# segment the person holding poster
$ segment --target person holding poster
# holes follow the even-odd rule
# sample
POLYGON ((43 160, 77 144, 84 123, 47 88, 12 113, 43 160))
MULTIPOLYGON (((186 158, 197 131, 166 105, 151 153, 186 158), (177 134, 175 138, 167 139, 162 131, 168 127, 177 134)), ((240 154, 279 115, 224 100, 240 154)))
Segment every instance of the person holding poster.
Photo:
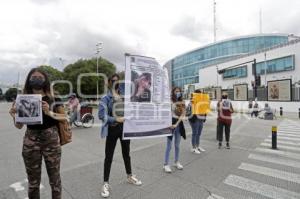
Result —
POLYGON ((172 119, 172 124, 171 128, 173 129, 172 135, 167 137, 167 144, 165 153, 165 157, 164 164, 163 168, 165 172, 170 173, 172 172, 171 168, 169 164, 169 159, 172 143, 173 137, 174 139, 175 155, 175 167, 180 170, 184 169, 183 168, 183 167, 179 161, 179 157, 180 147, 181 135, 185 140, 186 138, 184 125, 182 120, 185 116, 185 104, 183 100, 181 89, 178 87, 174 87, 176 88, 173 88, 171 93, 172 107, 173 116, 172 119))
POLYGON ((124 116, 126 119, 123 125, 123 139, 127 140, 130 139, 139 139, 159 137, 166 137, 171 135, 170 125, 172 125, 171 117, 172 119, 169 81, 167 69, 163 67, 153 58, 144 56, 125 54, 125 80, 126 84, 124 86, 124 116))
MULTIPOLYGON (((189 122, 191 126, 192 130, 192 136, 191 140, 192 146, 191 152, 195 153, 196 154, 200 154, 200 153, 205 151, 206 150, 201 147, 200 146, 200 138, 202 131, 204 122, 206 121, 206 113, 202 114, 192 114, 190 110, 189 118, 189 122)), ((192 109, 193 94, 191 94, 191 101, 189 104, 189 105, 188 109, 192 109)), ((198 89, 194 91, 195 94, 199 94, 203 93, 198 89)), ((205 103, 210 103, 205 101, 201 101, 197 103, 200 103, 204 104, 205 103)), ((197 104, 196 105, 193 106, 197 106, 197 104)))
POLYGON ((225 130, 226 148, 229 149, 230 149, 230 143, 229 145, 230 137, 230 129, 232 121, 231 114, 234 112, 233 109, 231 101, 228 98, 228 94, 223 92, 221 101, 219 101, 217 105, 218 111, 218 119, 217 117, 218 123, 218 133, 219 143, 218 147, 220 150, 222 146, 223 136, 223 130, 225 126, 225 130))
POLYGON ((101 195, 105 198, 110 196, 110 190, 109 179, 112 162, 115 149, 118 139, 120 139, 122 151, 123 158, 127 175, 127 179, 128 183, 135 185, 140 185, 143 183, 132 174, 131 166, 130 149, 130 140, 124 140, 122 136, 123 131, 124 113, 124 99, 121 95, 118 82, 120 78, 118 74, 114 74, 109 78, 108 82, 109 86, 109 90, 107 94, 103 97, 102 97, 99 105, 99 109, 98 113, 99 119, 103 122, 101 130, 101 137, 106 139, 105 149, 104 172, 104 182, 102 188, 101 195))
MULTIPOLYGON (((44 159, 52 192, 52 199, 61 199, 62 195, 62 190, 60 174, 61 146, 57 126, 59 120, 66 120, 66 115, 52 112, 63 107, 55 104, 55 100, 50 91, 50 83, 47 75, 38 68, 34 68, 29 73, 26 80, 23 92, 26 96, 33 95, 38 95, 42 96, 42 107, 36 107, 40 105, 31 105, 22 100, 22 106, 30 107, 28 114, 35 115, 36 109, 42 108, 42 124, 27 124, 27 129, 24 136, 22 154, 25 164, 28 182, 28 199, 36 199, 40 198, 40 190, 42 157, 44 159)), ((13 104, 13 105, 9 112, 13 119, 16 128, 21 129, 24 125, 24 123, 16 123, 15 120, 18 105, 13 104)))

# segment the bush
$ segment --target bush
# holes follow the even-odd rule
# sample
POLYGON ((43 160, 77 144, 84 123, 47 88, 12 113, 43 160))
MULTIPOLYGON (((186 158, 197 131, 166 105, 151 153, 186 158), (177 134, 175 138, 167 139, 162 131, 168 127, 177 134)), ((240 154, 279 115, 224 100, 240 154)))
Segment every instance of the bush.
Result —
POLYGON ((15 100, 18 93, 18 92, 17 88, 9 88, 5 93, 5 99, 9 102, 11 102, 15 100))

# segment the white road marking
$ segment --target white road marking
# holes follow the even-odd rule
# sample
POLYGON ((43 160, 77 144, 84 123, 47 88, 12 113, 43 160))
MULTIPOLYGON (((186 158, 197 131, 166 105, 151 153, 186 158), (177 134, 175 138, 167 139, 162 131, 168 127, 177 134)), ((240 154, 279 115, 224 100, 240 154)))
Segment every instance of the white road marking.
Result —
POLYGON ((293 173, 269 168, 246 163, 242 163, 238 168, 242 170, 250 171, 251 172, 261 174, 263 175, 281 179, 281 180, 285 180, 289 182, 293 182, 298 183, 300 184, 300 175, 298 174, 293 173))
POLYGON ((277 133, 285 134, 289 134, 300 135, 300 132, 290 131, 282 130, 278 130, 277 133))
POLYGON ((17 182, 10 185, 9 187, 12 188, 17 192, 25 190, 25 189, 24 185, 23 187, 24 181, 20 182, 17 182))
MULTIPOLYGON (((285 149, 289 150, 298 151, 300 152, 300 147, 287 146, 283 145, 277 145, 277 147, 280 151, 280 149, 285 149)), ((269 143, 261 143, 260 145, 262 146, 271 147, 271 144, 269 143)))
MULTIPOLYGON (((300 142, 296 142, 288 141, 277 140, 277 143, 281 144, 285 144, 290 145, 299 146, 300 148, 300 142)), ((272 142, 272 140, 270 139, 265 139, 264 142, 272 142)))
MULTIPOLYGON (((300 138, 291 137, 287 136, 277 135, 277 138, 280 139, 287 140, 296 141, 300 141, 300 138)), ((273 136, 268 136, 270 138, 273 136)))
POLYGON ((225 198, 215 194, 211 194, 210 197, 209 195, 207 199, 225 199, 225 198))
POLYGON ((256 148, 255 151, 258 152, 273 154, 279 155, 284 157, 300 160, 300 155, 299 153, 295 153, 284 151, 270 149, 264 148, 256 148))
POLYGON ((230 175, 225 179, 224 183, 231 186, 235 187, 254 193, 262 195, 266 197, 272 198, 275 199, 298 199, 300 198, 300 194, 295 192, 289 191, 288 190, 269 185, 242 177, 234 175, 230 175))
MULTIPOLYGON (((27 190, 25 190, 25 185, 28 184, 28 180, 26 179, 23 180, 12 184, 9 187, 14 189, 20 199, 21 198, 28 199, 27 194, 27 190)), ((40 184, 40 190, 45 188, 44 185, 40 184)))
POLYGON ((283 136, 292 137, 300 138, 300 132, 299 134, 289 133, 285 133, 279 132, 277 135, 283 136))
POLYGON ((296 168, 300 168, 300 162, 292 160, 289 160, 278 157, 273 157, 264 155, 256 154, 251 154, 247 157, 250 159, 252 159, 266 162, 271 163, 287 166, 296 168))
POLYGON ((287 131, 296 132, 300 132, 300 128, 286 128, 278 127, 278 131, 287 131))

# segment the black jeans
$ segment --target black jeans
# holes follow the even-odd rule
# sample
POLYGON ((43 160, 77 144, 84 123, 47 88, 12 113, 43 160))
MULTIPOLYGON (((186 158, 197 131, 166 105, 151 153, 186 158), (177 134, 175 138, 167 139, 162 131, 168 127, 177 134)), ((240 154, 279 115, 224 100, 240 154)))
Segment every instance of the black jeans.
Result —
POLYGON ((124 162, 127 175, 128 175, 132 174, 131 167, 130 148, 130 140, 123 140, 122 137, 123 125, 120 124, 116 126, 109 126, 108 133, 108 135, 106 139, 105 152, 104 171, 104 182, 108 182, 110 174, 111 166, 113 159, 114 152, 116 145, 118 139, 120 139, 122 151, 122 154, 124 162))
POLYGON ((225 126, 225 136, 226 142, 229 142, 230 140, 230 129, 231 125, 230 124, 226 124, 222 122, 218 121, 218 138, 219 142, 222 142, 223 140, 223 130, 225 126))

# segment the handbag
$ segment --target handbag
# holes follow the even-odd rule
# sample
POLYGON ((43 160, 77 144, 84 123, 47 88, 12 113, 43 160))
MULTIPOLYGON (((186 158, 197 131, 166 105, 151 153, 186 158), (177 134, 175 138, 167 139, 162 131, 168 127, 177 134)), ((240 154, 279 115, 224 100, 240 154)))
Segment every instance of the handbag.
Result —
MULTIPOLYGON (((61 146, 66 144, 72 142, 72 133, 70 125, 67 119, 66 120, 62 120, 58 121, 57 128, 58 126, 58 132, 60 139, 60 144, 61 146)), ((65 114, 64 108, 61 106, 60 106, 56 108, 56 112, 60 114, 65 114)))

